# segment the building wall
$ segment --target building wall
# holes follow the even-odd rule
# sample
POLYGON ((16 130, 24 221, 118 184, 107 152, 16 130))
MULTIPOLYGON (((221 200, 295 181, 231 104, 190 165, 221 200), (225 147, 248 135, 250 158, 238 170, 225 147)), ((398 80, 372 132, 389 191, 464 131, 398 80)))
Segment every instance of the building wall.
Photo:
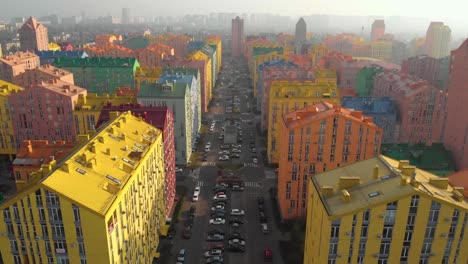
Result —
POLYGON ((40 85, 42 81, 46 82, 54 80, 60 80, 68 83, 73 85, 74 83, 73 74, 69 72, 59 69, 48 64, 42 66, 38 68, 26 70, 25 72, 18 75, 13 78, 13 82, 18 85, 24 87, 28 87, 40 85))
POLYGON ((36 50, 42 51, 44 50, 48 50, 48 29, 43 25, 36 22, 38 21, 32 22, 34 18, 31 17, 27 22, 31 27, 25 24, 18 30, 20 40, 21 50, 26 51, 30 51, 32 52, 36 50))
POLYGON ((0 79, 4 80, 8 82, 13 82, 14 77, 24 72, 28 69, 33 69, 39 67, 40 63, 39 57, 33 53, 27 52, 19 52, 12 55, 0 58, 0 79))
POLYGON ((373 94, 374 86, 374 82, 375 76, 379 73, 383 71, 383 68, 379 66, 373 66, 369 67, 365 67, 360 70, 359 71, 356 75, 355 85, 355 89, 359 97, 360 96, 370 96, 373 94))
POLYGON ((426 34, 425 49, 426 54, 432 57, 437 59, 447 57, 450 53, 451 31, 449 27, 442 22, 431 22, 426 34))
POLYGON ((73 118, 72 113, 74 106, 78 99, 79 94, 86 94, 85 89, 75 93, 70 92, 70 95, 64 95, 59 92, 47 88, 43 86, 37 86, 12 95, 9 98, 10 109, 15 112, 12 114, 13 126, 16 135, 18 147, 22 141, 32 139, 37 140, 42 139, 54 141, 57 140, 70 141, 72 142, 76 140, 76 131, 73 125, 73 118))
POLYGON ((386 96, 390 96, 396 101, 399 112, 399 117, 401 122, 400 131, 398 138, 398 143, 405 143, 416 144, 421 143, 431 145, 434 138, 440 137, 433 134, 433 114, 437 111, 436 107, 439 106, 439 102, 441 94, 436 88, 423 81, 417 80, 413 77, 385 71, 377 76, 375 79, 373 96, 377 97, 386 96))
POLYGON ((148 82, 153 83, 158 81, 162 73, 162 67, 139 67, 136 69, 135 76, 135 81, 136 83, 135 88, 138 89, 140 88, 142 82, 148 82))
POLYGON ((145 106, 158 106, 165 105, 171 108, 173 112, 174 118, 174 129, 176 157, 176 161, 175 161, 177 165, 187 165, 188 162, 192 153, 192 140, 191 126, 192 122, 190 94, 188 92, 184 98, 163 98, 165 97, 160 98, 138 97, 137 99, 138 103, 140 103, 145 106))
POLYGON ((426 80, 434 86, 444 91, 447 87, 446 87, 448 79, 448 72, 450 63, 450 59, 448 57, 446 58, 437 59, 427 56, 419 56, 417 57, 413 57, 403 61, 401 71, 403 73, 416 76, 424 80, 426 80))
POLYGON ((241 56, 243 52, 244 48, 244 20, 239 18, 240 17, 235 17, 237 18, 232 20, 231 35, 231 42, 232 40, 231 49, 231 56, 236 57, 241 56))
POLYGON ((23 91, 25 89, 23 88, 8 82, 0 80, 0 121, 3 125, 0 128, 0 154, 5 154, 10 155, 10 159, 14 155, 15 155, 18 149, 19 142, 16 137, 16 133, 12 124, 17 120, 13 119, 13 114, 9 102, 9 98, 12 94, 16 94, 23 91))
MULTIPOLYGON (((317 114, 318 118, 310 120, 302 117, 299 125, 294 124, 284 115, 279 122, 278 153, 282 153, 279 157, 278 188, 278 200, 282 219, 286 220, 305 217, 307 208, 307 181, 316 174, 359 161, 373 157, 379 154, 382 137, 382 129, 373 124, 371 120, 362 119, 362 112, 353 112, 349 114, 340 114, 341 108, 336 105, 334 111, 323 116, 317 114)), ((305 111, 315 112, 314 105, 305 111)))
POLYGON ((278 163, 279 155, 279 125, 282 115, 305 107, 319 102, 324 101, 331 103, 339 103, 340 98, 336 87, 336 83, 320 83, 312 81, 294 82, 293 83, 277 81, 273 82, 270 90, 269 103, 270 109, 268 115, 268 141, 267 156, 269 163, 278 163))
POLYGON ((463 44, 456 50, 452 51, 451 55, 450 76, 448 84, 447 119, 444 131, 444 146, 451 151, 457 166, 459 170, 468 168, 468 143, 465 138, 468 136, 468 117, 464 114, 468 112, 468 105, 465 100, 468 96, 468 91, 466 88, 466 80, 468 64, 468 42, 466 39, 463 44))
POLYGON ((188 57, 193 60, 203 61, 204 62, 204 66, 203 73, 201 71, 201 74, 205 76, 206 80, 204 88, 201 93, 202 103, 202 108, 203 112, 207 112, 208 110, 208 106, 211 100, 212 96, 212 91, 213 85, 212 78, 211 59, 200 51, 198 51, 189 55, 188 57))
POLYGON ((468 257, 467 253, 456 248, 463 248, 467 243, 468 234, 466 230, 468 215, 465 210, 446 203, 439 203, 424 195, 405 196, 393 201, 382 201, 382 203, 367 207, 363 204, 362 208, 357 209, 350 214, 338 216, 328 216, 320 197, 318 190, 310 182, 309 189, 311 194, 309 200, 305 245, 304 263, 326 263, 332 261, 336 263, 380 263, 386 260, 390 263, 417 263, 423 261, 438 263, 444 263, 442 259, 446 258, 447 263, 465 263, 468 257), (437 212, 436 222, 428 222, 433 200, 440 208, 432 210, 437 212), (456 228, 455 232, 447 235, 452 227, 456 228), (454 210, 459 211, 459 217, 454 217, 454 210), (390 232, 384 232, 386 227, 393 227, 390 232), (427 254, 423 247, 425 242, 428 246, 427 254), (412 206, 412 202, 418 202, 418 207, 412 206), (387 213, 390 209, 393 213, 392 217, 387 213), (401 257, 404 251, 407 257, 401 257), (330 248, 336 246, 336 251, 330 248), (396 202, 396 206, 393 206, 392 202, 396 202), (432 231, 427 233, 428 227, 432 231), (459 256, 455 262, 455 255, 459 256), (442 219, 449 219, 443 222, 442 219))

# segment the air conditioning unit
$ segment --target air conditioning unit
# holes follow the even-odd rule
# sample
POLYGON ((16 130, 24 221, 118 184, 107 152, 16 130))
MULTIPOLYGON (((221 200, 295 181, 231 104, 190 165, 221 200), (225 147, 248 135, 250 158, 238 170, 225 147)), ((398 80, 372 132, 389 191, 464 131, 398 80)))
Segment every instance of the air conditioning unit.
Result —
POLYGON ((450 222, 451 220, 451 218, 449 217, 445 217, 444 220, 446 222, 450 222))
POLYGON ((377 238, 382 238, 382 234, 377 234, 377 238))
POLYGON ((350 236, 351 236, 351 232, 345 232, 345 235, 350 236))
POLYGON ((374 259, 375 258, 379 257, 379 254, 375 253, 377 254, 373 254, 374 259))
POLYGON ((341 258, 342 257, 342 253, 341 255, 340 253, 336 255, 337 258, 341 258))
POLYGON ((440 237, 446 237, 449 235, 446 233, 442 233, 441 232, 440 237))

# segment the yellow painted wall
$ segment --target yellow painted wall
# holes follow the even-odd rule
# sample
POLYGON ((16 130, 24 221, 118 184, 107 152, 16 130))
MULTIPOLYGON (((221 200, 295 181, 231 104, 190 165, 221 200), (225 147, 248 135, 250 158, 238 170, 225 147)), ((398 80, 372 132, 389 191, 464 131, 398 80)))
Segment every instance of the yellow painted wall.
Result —
POLYGON ((19 92, 24 90, 24 88, 2 80, 0 80, 0 121, 3 125, 0 128, 0 154, 15 155, 17 151, 17 145, 16 138, 15 134, 13 130, 13 120, 11 120, 11 113, 8 105, 8 99, 10 94, 19 92))

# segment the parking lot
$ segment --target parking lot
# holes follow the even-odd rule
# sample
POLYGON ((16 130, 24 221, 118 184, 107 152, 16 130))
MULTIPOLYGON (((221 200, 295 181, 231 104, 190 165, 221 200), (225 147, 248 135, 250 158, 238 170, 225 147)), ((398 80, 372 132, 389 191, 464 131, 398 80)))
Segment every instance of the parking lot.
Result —
POLYGON ((258 118, 251 112, 252 99, 249 95, 252 91, 248 88, 247 65, 240 60, 233 64, 229 59, 225 59, 219 83, 215 89, 210 111, 203 118, 205 129, 196 148, 201 166, 194 173, 184 170, 192 179, 188 186, 189 190, 182 207, 182 218, 177 227, 178 233, 173 239, 173 264, 179 257, 179 251, 183 249, 183 263, 282 263, 279 253, 278 241, 281 235, 274 223, 271 201, 268 190, 275 184, 275 179, 265 177, 258 137, 255 127, 258 118), (234 129, 235 135, 226 132, 230 129, 234 129))

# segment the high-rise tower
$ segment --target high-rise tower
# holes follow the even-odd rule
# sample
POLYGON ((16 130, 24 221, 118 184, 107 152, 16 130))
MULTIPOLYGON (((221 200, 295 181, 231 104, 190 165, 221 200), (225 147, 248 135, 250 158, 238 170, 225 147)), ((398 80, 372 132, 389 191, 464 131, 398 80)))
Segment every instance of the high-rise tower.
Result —
POLYGON ((425 53, 431 57, 433 57, 437 59, 449 56, 450 52, 450 48, 451 32, 450 28, 442 22, 431 22, 426 34, 425 49, 425 53))
POLYGON ((239 18, 239 16, 236 17, 236 18, 232 20, 232 38, 231 49, 231 56, 237 57, 242 55, 244 48, 244 38, 245 40, 244 33, 244 20, 239 18))
POLYGON ((296 24, 295 33, 295 41, 296 53, 300 53, 300 51, 302 47, 303 44, 305 44, 306 40, 307 26, 305 20, 301 17, 296 24))
POLYGON ((371 40, 373 41, 378 40, 384 36, 385 32, 385 24, 384 20, 375 20, 372 25, 371 34, 371 40))
POLYGON ((131 23, 130 12, 130 8, 122 8, 122 18, 121 23, 124 24, 129 24, 131 23))
POLYGON ((48 50, 48 32, 47 28, 43 25, 37 22, 37 21, 34 17, 30 17, 23 25, 19 30, 19 34, 21 50, 26 51, 33 51, 37 50, 39 51, 48 50))

